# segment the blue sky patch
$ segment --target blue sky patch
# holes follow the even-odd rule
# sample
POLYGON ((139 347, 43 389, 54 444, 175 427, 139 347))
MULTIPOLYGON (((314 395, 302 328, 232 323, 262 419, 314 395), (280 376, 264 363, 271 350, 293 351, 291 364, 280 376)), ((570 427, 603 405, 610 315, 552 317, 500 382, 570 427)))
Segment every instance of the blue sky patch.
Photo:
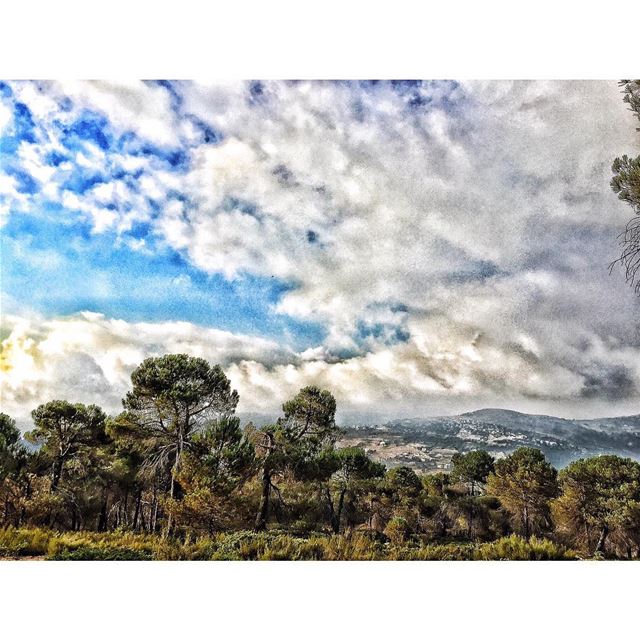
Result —
POLYGON ((94 143, 101 149, 105 151, 109 149, 112 143, 113 138, 108 129, 107 119, 87 111, 81 118, 77 120, 70 126, 63 129, 64 133, 62 140, 66 147, 73 147, 74 138, 84 141, 88 141, 94 143))
MULTIPOLYGON (((67 315, 86 310, 129 321, 167 321, 180 320, 230 331, 274 339, 298 349, 315 345, 323 339, 325 332, 319 324, 297 321, 287 316, 274 313, 273 308, 292 285, 274 279, 244 275, 230 282, 220 274, 209 275, 193 267, 178 253, 166 247, 157 249, 151 254, 133 251, 111 234, 91 234, 89 225, 28 215, 11 217, 3 230, 3 293, 12 301, 28 301, 32 309, 47 315, 67 315)), ((150 231, 147 224, 134 225, 132 236, 143 237, 150 231)))

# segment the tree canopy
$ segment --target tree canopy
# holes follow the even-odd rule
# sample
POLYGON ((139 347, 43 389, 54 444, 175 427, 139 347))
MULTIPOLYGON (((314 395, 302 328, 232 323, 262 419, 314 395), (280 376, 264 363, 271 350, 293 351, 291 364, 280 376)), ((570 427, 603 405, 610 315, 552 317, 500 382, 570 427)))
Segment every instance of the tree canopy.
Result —
POLYGON ((452 470, 451 475, 454 480, 470 484, 471 495, 475 494, 476 485, 486 483, 488 476, 494 469, 494 459, 488 452, 481 450, 469 452, 465 454, 457 453, 452 456, 452 470))
POLYGON ((575 542, 589 551, 603 553, 610 538, 620 546, 631 550, 640 540, 640 463, 613 455, 604 455, 573 462, 559 473, 559 480, 562 493, 554 503, 554 510, 559 527, 575 542))
POLYGON ((31 414, 36 427, 25 435, 28 441, 40 447, 39 456, 49 463, 51 476, 50 492, 56 491, 68 463, 90 448, 104 441, 105 436, 106 414, 96 405, 73 404, 63 400, 55 400, 39 406, 31 414))
POLYGON ((145 360, 131 375, 133 389, 128 393, 123 401, 125 411, 115 422, 114 431, 120 438, 126 439, 142 452, 145 458, 145 464, 162 481, 169 479, 171 497, 176 497, 179 486, 176 479, 185 451, 192 447, 194 436, 205 429, 206 425, 215 420, 233 415, 238 402, 238 393, 232 389, 229 381, 219 365, 210 366, 206 360, 181 354, 173 354, 145 360))
POLYGON ((496 461, 494 472, 488 476, 487 491, 498 498, 512 516, 515 528, 527 538, 533 533, 543 532, 551 528, 550 507, 550 500, 558 495, 557 471, 547 461, 541 451, 531 448, 523 447, 504 458, 496 461))
MULTIPOLYGON (((628 223, 621 237, 622 252, 620 258, 613 263, 612 267, 619 263, 624 269, 627 281, 635 287, 636 293, 640 293, 640 281, 637 277, 640 266, 640 155, 636 157, 625 154, 614 160, 612 167, 614 175, 611 181, 611 188, 618 197, 632 207, 634 216, 628 223)), ((640 80, 621 80, 621 84, 624 102, 629 105, 629 109, 638 120, 640 120, 640 80)), ((637 147, 638 141, 632 143, 637 147)))

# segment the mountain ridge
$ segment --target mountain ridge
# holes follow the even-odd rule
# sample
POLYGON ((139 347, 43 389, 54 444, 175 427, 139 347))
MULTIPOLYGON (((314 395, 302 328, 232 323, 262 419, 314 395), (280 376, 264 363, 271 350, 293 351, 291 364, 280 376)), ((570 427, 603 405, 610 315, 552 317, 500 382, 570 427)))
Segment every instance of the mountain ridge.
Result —
POLYGON ((483 448, 496 457, 503 457, 522 445, 540 449, 555 466, 562 467, 578 458, 609 453, 640 459, 640 415, 586 419, 570 419, 544 415, 523 413, 511 410, 487 408, 451 416, 394 419, 381 423, 348 427, 346 439, 365 447, 373 456, 388 464, 408 464, 424 470, 447 469, 453 453, 483 448))

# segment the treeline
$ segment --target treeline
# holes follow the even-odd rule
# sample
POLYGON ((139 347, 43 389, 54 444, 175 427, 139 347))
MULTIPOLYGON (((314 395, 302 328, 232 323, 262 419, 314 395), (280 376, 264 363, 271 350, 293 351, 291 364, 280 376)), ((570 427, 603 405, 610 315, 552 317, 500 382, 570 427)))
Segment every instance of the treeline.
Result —
POLYGON ((330 392, 307 386, 283 406, 282 416, 273 424, 258 428, 250 423, 243 427, 234 413, 239 399, 221 368, 202 359, 179 354, 146 359, 131 375, 132 388, 123 400, 123 412, 110 418, 97 406, 55 401, 40 405, 32 413, 34 428, 22 438, 12 418, 0 413, 0 525, 4 527, 44 527, 49 530, 94 532, 127 531, 155 535, 167 540, 183 540, 249 530, 280 531, 305 538, 325 534, 350 539, 356 535, 394 545, 426 546, 447 543, 490 543, 515 533, 527 540, 534 536, 568 547, 584 557, 640 558, 640 463, 611 454, 579 460, 557 473, 538 449, 522 448, 497 461, 483 450, 453 456, 452 472, 418 476, 409 466, 389 469, 370 459, 360 447, 337 448, 340 432, 335 423, 336 402, 330 392))

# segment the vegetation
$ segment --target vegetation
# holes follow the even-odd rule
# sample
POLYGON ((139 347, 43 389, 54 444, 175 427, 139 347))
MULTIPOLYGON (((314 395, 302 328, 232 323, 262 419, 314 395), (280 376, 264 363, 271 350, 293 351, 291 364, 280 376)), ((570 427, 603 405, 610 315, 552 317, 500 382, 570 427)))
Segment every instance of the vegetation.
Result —
POLYGON ((575 553, 549 540, 532 538, 528 542, 515 534, 490 543, 452 543, 423 545, 407 543, 385 543, 363 534, 348 536, 324 536, 320 534, 304 537, 278 532, 263 532, 241 531, 191 539, 164 538, 147 534, 118 531, 105 533, 85 532, 62 532, 36 528, 9 528, 0 531, 0 557, 25 558, 39 558, 53 560, 572 560, 576 558, 575 553))
POLYGON ((12 418, 0 413, 0 556, 111 560, 174 559, 437 560, 502 559, 640 558, 640 463, 612 455, 579 460, 558 473, 537 449, 522 448, 496 461, 485 450, 455 455, 452 472, 421 476, 405 465, 388 470, 357 447, 339 448, 340 432, 335 423, 336 402, 330 392, 308 386, 283 405, 283 417, 267 426, 242 425, 235 413, 238 397, 221 368, 183 354, 146 359, 132 374, 132 388, 123 401, 123 413, 110 418, 98 407, 59 401, 44 403, 31 412, 35 427, 22 438, 12 418))
MULTIPOLYGON (((640 267, 640 157, 630 157, 625 154, 615 159, 612 166, 614 176, 611 181, 611 187, 620 199, 631 206, 635 216, 630 220, 621 236, 622 254, 611 266, 615 266, 619 262, 624 269, 627 281, 634 286, 636 293, 640 293, 640 279, 637 278, 640 267)), ((640 80, 623 80, 619 83, 622 89, 624 103, 629 104, 629 109, 638 120, 640 120, 640 80)))

